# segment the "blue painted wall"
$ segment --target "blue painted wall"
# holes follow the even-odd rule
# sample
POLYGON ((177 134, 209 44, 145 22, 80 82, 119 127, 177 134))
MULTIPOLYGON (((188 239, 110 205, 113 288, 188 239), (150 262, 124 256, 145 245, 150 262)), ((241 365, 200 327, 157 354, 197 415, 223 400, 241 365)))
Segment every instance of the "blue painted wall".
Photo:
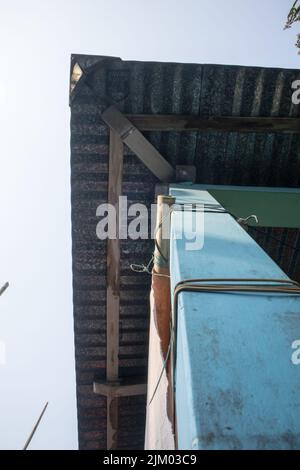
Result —
MULTIPOLYGON (((177 359, 175 379, 178 443, 179 449, 300 449, 300 365, 292 364, 292 342, 300 338, 300 297, 274 294, 184 293, 179 294, 178 316, 177 359)), ((180 214, 176 212, 172 214, 170 263, 172 292, 179 281, 190 278, 210 278, 223 277, 288 279, 282 271, 230 215, 207 213, 204 217, 204 244, 201 250, 187 251, 185 239, 174 239, 183 226, 180 214)), ((177 186, 169 191, 180 202, 196 202, 217 203, 206 191, 181 189, 177 186)), ((186 217, 193 218, 196 213, 189 213, 186 217)))

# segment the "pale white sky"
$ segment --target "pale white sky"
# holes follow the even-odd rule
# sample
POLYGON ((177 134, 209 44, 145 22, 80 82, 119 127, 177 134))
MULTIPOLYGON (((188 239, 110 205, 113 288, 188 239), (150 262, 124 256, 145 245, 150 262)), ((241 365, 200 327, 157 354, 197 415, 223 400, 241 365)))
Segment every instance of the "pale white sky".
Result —
POLYGON ((0 197, 1 230, 0 235, 0 285, 8 280, 11 286, 0 299, 0 341, 6 345, 6 365, 0 364, 0 449, 21 449, 45 402, 49 400, 49 406, 30 449, 71 449, 77 447, 77 424, 76 420, 71 273, 70 178, 68 85, 70 53, 80 53, 118 56, 125 59, 234 64, 299 68, 300 58, 294 45, 299 27, 283 32, 283 24, 292 0, 186 0, 181 2, 156 0, 0 0, 0 132, 1 136, 0 197))

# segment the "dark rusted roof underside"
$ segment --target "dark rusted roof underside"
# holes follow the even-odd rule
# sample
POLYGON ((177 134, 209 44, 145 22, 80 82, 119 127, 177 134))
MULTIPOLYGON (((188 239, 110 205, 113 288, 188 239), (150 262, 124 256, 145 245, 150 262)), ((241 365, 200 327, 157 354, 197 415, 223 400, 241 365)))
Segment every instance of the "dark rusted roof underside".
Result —
MULTIPOLYGON (((94 378, 105 378, 106 353, 106 243, 96 238, 96 207, 107 200, 108 160, 108 129, 101 120, 101 111, 114 102, 122 112, 130 114, 195 114, 201 116, 300 116, 299 106, 291 105, 292 81, 300 78, 300 71, 233 66, 136 62, 104 57, 73 55, 72 66, 77 62, 86 73, 85 79, 76 86, 71 98, 71 167, 74 313, 79 440, 80 449, 100 449, 106 447, 106 398, 94 394, 92 388, 94 378)), ((193 164, 197 167, 197 183, 289 187, 299 186, 300 141, 299 134, 245 134, 210 132, 149 132, 144 134, 171 164, 193 164)), ((142 376, 146 374, 150 278, 144 274, 138 275, 130 270, 130 263, 144 263, 148 261, 154 248, 151 241, 121 241, 121 287, 119 376, 142 376)), ((299 261, 300 239, 298 230, 263 229, 259 232, 252 228, 250 232, 262 246, 283 268, 293 278, 300 280, 300 265, 299 261)), ((145 397, 120 398, 119 411, 119 448, 142 448, 144 436, 145 397)), ((128 202, 152 203, 157 180, 125 146, 123 194, 128 196, 128 202)))

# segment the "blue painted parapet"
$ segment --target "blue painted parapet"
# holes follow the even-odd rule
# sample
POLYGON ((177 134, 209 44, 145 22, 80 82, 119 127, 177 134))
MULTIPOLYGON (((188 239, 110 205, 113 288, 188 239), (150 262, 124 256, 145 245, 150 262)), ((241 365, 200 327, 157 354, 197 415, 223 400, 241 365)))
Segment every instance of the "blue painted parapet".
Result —
MULTIPOLYGON (((300 361, 297 349, 300 345, 300 295, 275 293, 197 292, 181 292, 178 297, 175 382, 176 430, 179 449, 300 449, 300 361)), ((229 213, 208 211, 204 215, 204 243, 202 249, 187 250, 186 239, 175 239, 182 228, 183 220, 178 210, 172 213, 170 252, 171 294, 180 281, 192 278, 254 278, 289 280, 284 273, 235 220, 229 213)), ((177 202, 205 203, 207 208, 219 204, 206 191, 190 190, 176 186, 170 188, 170 194, 176 197, 177 202)), ((190 221, 197 215, 194 211, 184 216, 190 221)))

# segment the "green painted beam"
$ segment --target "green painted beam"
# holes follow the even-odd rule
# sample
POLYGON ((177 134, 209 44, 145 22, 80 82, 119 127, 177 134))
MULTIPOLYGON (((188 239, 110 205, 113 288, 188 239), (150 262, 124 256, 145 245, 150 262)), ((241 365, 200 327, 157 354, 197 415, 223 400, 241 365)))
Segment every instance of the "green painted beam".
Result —
POLYGON ((258 218, 258 225, 251 221, 248 225, 253 225, 265 227, 273 227, 300 228, 300 189, 294 188, 255 187, 212 185, 193 185, 188 183, 184 183, 177 186, 183 188, 207 190, 219 203, 235 216, 244 218, 254 213, 258 218))

